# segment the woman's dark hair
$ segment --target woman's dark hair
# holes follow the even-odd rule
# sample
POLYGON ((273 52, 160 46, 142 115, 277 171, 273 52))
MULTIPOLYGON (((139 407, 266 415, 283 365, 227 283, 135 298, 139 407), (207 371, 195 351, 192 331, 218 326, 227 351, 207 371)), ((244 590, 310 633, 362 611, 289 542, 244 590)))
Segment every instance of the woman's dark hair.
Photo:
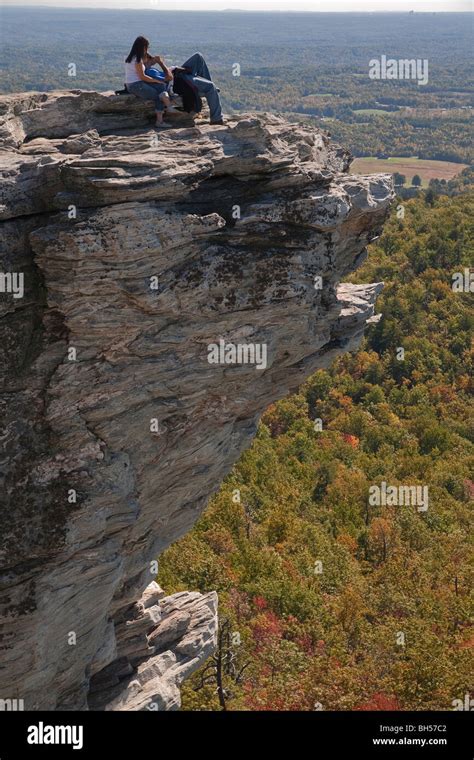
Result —
POLYGON ((140 36, 135 39, 130 52, 126 60, 127 63, 131 63, 134 58, 138 64, 142 61, 149 46, 149 42, 144 36, 140 36))

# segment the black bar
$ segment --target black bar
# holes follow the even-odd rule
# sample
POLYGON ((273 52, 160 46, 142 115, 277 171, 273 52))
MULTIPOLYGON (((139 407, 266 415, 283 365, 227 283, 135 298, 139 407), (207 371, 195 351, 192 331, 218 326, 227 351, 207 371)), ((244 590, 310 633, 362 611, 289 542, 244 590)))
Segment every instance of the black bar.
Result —
POLYGON ((253 712, 144 712, 0 712, 0 760, 16 760, 25 757, 80 758, 96 757, 99 752, 105 752, 104 757, 126 757, 135 760, 137 755, 155 760, 174 760, 188 751, 198 754, 226 757, 229 753, 242 752, 246 760, 248 753, 260 749, 266 759, 272 751, 288 753, 291 760, 301 757, 313 758, 366 757, 447 758, 458 760, 472 760, 473 754, 469 738, 472 733, 472 715, 468 712, 293 712, 289 713, 253 712), (71 743, 48 744, 50 737, 56 740, 69 739, 71 743), (42 744, 29 743, 28 738, 42 740, 42 744), (56 733, 55 727, 65 726, 64 732, 56 733))

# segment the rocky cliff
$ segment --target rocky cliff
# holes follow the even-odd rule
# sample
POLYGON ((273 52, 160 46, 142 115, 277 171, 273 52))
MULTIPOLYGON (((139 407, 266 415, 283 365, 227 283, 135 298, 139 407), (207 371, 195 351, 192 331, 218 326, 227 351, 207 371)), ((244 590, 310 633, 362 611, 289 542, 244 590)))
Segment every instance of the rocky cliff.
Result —
POLYGON ((363 261, 368 243, 379 233, 392 198, 391 176, 349 176, 350 155, 319 131, 267 115, 242 116, 218 127, 203 123, 156 134, 151 127, 152 107, 132 97, 76 91, 12 95, 0 98, 0 142, 2 171, 0 285, 2 541, 1 550, 1 698, 23 698, 27 709, 172 709, 179 706, 179 684, 213 651, 216 629, 216 595, 183 592, 166 598, 154 582, 159 552, 189 530, 243 449, 249 445, 264 409, 342 352, 356 348, 367 323, 374 318, 374 303, 381 285, 339 285, 340 280, 363 261))

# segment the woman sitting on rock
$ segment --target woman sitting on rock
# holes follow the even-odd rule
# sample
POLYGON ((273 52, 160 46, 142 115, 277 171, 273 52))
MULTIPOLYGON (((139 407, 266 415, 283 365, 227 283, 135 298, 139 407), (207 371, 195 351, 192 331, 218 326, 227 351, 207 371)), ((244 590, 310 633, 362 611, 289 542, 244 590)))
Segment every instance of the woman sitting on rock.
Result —
POLYGON ((145 72, 145 62, 149 63, 150 59, 148 55, 149 42, 144 36, 139 36, 135 40, 128 56, 125 61, 125 84, 127 91, 145 100, 151 100, 155 103, 156 127, 162 129, 171 127, 163 121, 163 111, 172 112, 177 110, 172 105, 167 89, 167 83, 173 80, 173 74, 158 55, 153 58, 153 63, 159 65, 164 75, 162 80, 149 76, 145 72))

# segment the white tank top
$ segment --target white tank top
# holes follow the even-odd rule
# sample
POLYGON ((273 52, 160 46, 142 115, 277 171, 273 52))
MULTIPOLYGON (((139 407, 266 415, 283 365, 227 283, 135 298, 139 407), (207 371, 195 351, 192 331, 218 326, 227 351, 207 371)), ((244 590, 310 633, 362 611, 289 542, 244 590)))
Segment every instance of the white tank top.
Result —
MULTIPOLYGON (((140 81, 140 77, 136 74, 136 67, 137 63, 135 59, 129 63, 125 62, 125 84, 131 84, 135 82, 140 81)), ((142 63, 138 64, 144 68, 142 63)))

